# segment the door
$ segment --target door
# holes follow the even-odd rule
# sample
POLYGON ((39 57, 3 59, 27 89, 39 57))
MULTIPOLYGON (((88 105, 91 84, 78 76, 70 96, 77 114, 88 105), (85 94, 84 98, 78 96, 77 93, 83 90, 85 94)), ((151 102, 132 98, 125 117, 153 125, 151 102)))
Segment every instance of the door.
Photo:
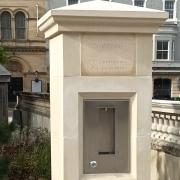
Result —
POLYGON ((108 173, 129 173, 129 153, 130 149, 129 136, 129 101, 98 100, 85 100, 84 103, 84 120, 83 125, 84 133, 83 144, 84 172, 85 174, 108 173))
POLYGON ((15 102, 16 100, 16 94, 19 92, 23 91, 23 78, 21 77, 11 77, 11 80, 8 86, 8 96, 9 102, 15 102))

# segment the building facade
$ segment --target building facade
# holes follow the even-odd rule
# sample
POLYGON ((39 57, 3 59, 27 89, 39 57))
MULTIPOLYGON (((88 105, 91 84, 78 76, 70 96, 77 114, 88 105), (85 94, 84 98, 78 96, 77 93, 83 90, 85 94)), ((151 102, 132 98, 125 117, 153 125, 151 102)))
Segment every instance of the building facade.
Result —
MULTIPOLYGON (((159 30, 154 36, 153 41, 153 60, 152 64, 153 74, 153 98, 162 99, 169 99, 175 97, 180 97, 180 0, 106 0, 108 1, 117 2, 126 4, 155 9, 162 10, 169 12, 169 18, 163 26, 159 30)), ((47 9, 50 9, 68 5, 84 2, 91 1, 89 0, 47 0, 47 9)))
POLYGON ((43 92, 47 91, 48 77, 48 63, 46 43, 43 35, 38 33, 37 28, 37 20, 44 14, 46 10, 45 5, 45 0, 1 0, 0 3, 0 46, 5 48, 8 52, 8 61, 7 68, 11 73, 11 82, 9 86, 9 101, 15 101, 16 96, 16 92, 21 91, 26 91, 30 92, 32 91, 43 92))

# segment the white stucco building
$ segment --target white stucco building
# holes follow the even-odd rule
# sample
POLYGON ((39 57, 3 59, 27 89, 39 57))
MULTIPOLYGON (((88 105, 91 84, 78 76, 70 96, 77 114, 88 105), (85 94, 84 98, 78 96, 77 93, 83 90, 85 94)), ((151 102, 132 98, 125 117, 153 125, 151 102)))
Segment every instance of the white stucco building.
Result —
MULTIPOLYGON (((180 45, 180 0, 106 0, 109 1, 123 3, 131 5, 145 7, 155 9, 169 11, 169 18, 164 25, 160 28, 158 33, 154 35, 153 42, 154 43, 153 48, 153 83, 154 87, 153 96, 154 98, 163 99, 168 99, 174 97, 178 97, 180 94, 180 53, 179 49, 180 45)), ((79 3, 90 1, 92 0, 47 0, 47 9, 50 9, 64 6, 79 3)))

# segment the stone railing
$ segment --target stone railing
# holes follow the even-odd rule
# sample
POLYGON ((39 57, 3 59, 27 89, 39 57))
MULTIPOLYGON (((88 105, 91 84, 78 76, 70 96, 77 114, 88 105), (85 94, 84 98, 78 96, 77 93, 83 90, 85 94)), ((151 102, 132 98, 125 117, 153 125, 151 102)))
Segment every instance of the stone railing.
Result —
POLYGON ((22 94, 21 92, 20 98, 19 107, 22 112, 22 119, 24 123, 28 123, 29 122, 32 127, 40 127, 50 129, 50 104, 49 99, 50 97, 48 93, 39 93, 23 92, 22 94))
POLYGON ((152 141, 152 149, 157 150, 180 157, 180 102, 176 101, 152 100, 152 131, 151 135, 152 141))

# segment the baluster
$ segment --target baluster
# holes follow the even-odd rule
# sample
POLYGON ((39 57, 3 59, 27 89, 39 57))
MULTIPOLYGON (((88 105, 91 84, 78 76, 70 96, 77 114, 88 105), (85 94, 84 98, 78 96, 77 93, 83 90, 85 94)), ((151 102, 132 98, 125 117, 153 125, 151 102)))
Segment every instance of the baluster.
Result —
POLYGON ((169 122, 169 126, 167 130, 168 134, 168 136, 167 141, 171 142, 176 143, 176 135, 175 137, 176 130, 175 125, 176 115, 171 115, 170 118, 169 122))
POLYGON ((160 116, 160 114, 158 113, 155 114, 157 125, 156 130, 157 132, 155 136, 157 139, 161 139, 160 138, 162 134, 161 133, 162 126, 160 116))
POLYGON ((163 123, 164 123, 163 119, 163 115, 161 114, 159 114, 159 123, 157 127, 158 133, 159 131, 158 136, 159 134, 158 138, 161 139, 163 135, 162 131, 163 123))
POLYGON ((170 114, 166 114, 165 116, 168 123, 167 132, 167 134, 166 141, 170 142, 171 136, 170 131, 171 133, 171 127, 170 122, 172 125, 172 121, 170 120, 171 118, 170 114))
POLYGON ((152 123, 151 130, 152 128, 151 138, 155 138, 155 136, 157 132, 156 131, 157 127, 157 123, 156 118, 154 112, 152 112, 152 123))
POLYGON ((177 116, 177 119, 175 125, 178 129, 178 136, 177 134, 178 138, 177 143, 178 144, 180 145, 180 116, 177 116))
POLYGON ((167 116, 164 114, 164 123, 162 129, 163 136, 162 139, 165 140, 167 140, 165 139, 169 136, 168 135, 167 131, 169 123, 169 119, 165 117, 167 116))

